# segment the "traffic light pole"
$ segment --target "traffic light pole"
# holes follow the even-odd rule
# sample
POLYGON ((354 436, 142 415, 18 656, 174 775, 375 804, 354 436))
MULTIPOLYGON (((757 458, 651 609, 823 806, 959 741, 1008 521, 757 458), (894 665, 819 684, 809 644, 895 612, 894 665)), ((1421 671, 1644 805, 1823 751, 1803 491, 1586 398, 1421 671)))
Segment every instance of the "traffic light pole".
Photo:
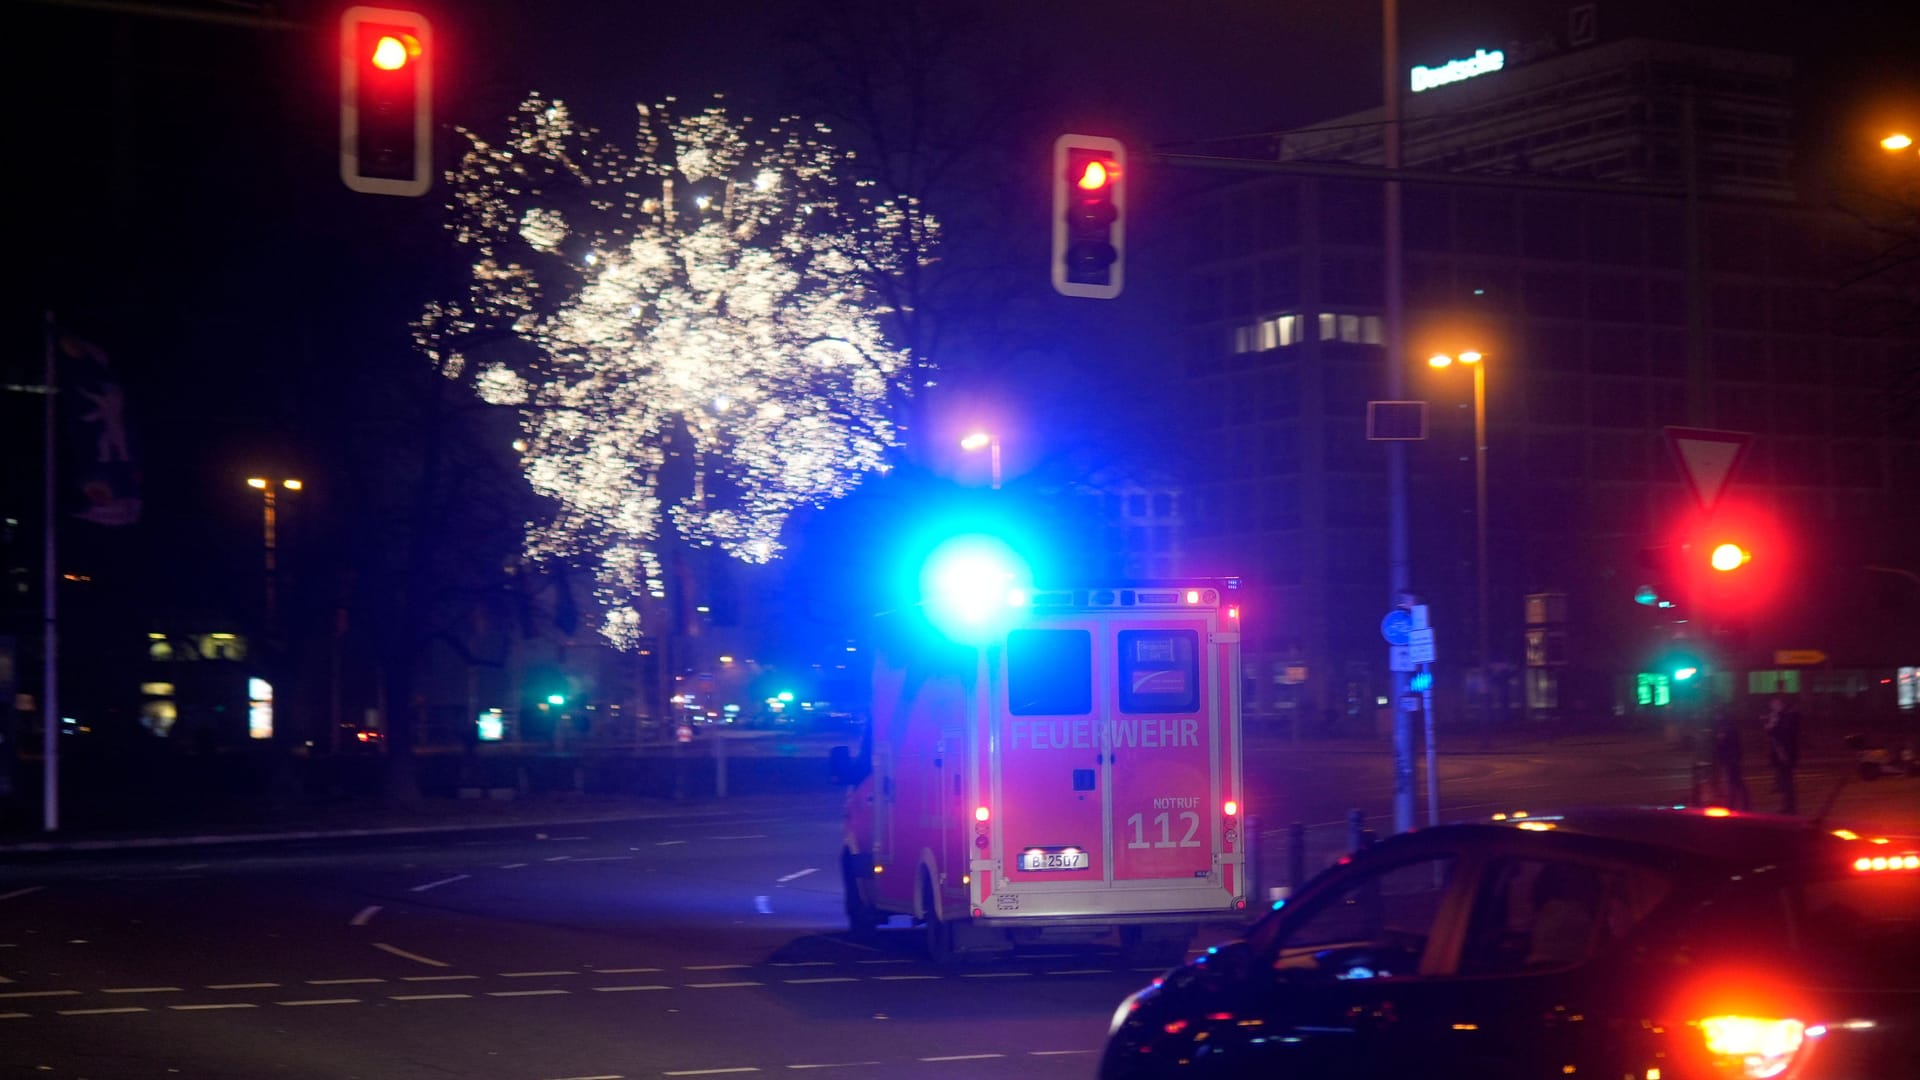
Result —
MULTIPOLYGON (((1399 400, 1405 397, 1405 366, 1402 262, 1401 191, 1397 175, 1401 151, 1397 0, 1383 0, 1385 126, 1383 132, 1384 162, 1388 177, 1383 185, 1384 249, 1384 334, 1387 399, 1399 400)), ((1415 828, 1413 733, 1409 672, 1391 669, 1404 666, 1390 662, 1391 696, 1394 713, 1393 770, 1395 831, 1403 833, 1415 828)), ((1399 606, 1410 587, 1406 453, 1404 440, 1387 441, 1389 514, 1389 601, 1399 606)))

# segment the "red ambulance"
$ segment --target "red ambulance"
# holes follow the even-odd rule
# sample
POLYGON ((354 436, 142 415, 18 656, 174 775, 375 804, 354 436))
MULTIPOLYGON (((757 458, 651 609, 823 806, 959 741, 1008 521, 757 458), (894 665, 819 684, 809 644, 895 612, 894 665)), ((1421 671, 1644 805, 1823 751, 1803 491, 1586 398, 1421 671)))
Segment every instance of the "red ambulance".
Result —
POLYGON ((1249 896, 1250 841, 1244 822, 1237 582, 1208 580, 1175 585, 1041 590, 1006 589, 989 631, 962 642, 934 632, 913 612, 884 617, 877 637, 871 721, 858 754, 835 748, 835 779, 850 786, 841 859, 848 917, 857 932, 901 914, 926 928, 929 951, 938 959, 1029 944, 1114 938, 1140 959, 1178 958, 1202 923, 1243 921, 1249 896))

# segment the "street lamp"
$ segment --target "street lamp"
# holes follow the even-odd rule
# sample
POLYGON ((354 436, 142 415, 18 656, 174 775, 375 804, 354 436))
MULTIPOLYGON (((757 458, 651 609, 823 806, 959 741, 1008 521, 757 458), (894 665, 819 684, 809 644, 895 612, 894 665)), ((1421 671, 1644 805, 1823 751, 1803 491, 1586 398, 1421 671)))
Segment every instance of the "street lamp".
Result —
POLYGON ((1887 135, 1880 140, 1880 146, 1890 152, 1899 152, 1914 147, 1914 139, 1906 133, 1896 132, 1887 135))
POLYGON ((983 431, 975 431, 965 436, 959 443, 963 450, 974 451, 985 447, 990 450, 991 486, 993 490, 1000 490, 1002 475, 1001 462, 1001 447, 997 436, 983 431))
POLYGON ((303 481, 292 478, 272 479, 261 477, 248 477, 247 485, 263 493, 264 509, 265 624, 267 632, 270 636, 276 623, 277 487, 292 491, 303 490, 303 481))
POLYGON ((1490 723, 1491 690, 1489 665, 1488 530, 1486 454, 1487 449, 1485 391, 1486 365, 1480 352, 1469 350, 1453 354, 1435 354, 1429 358, 1429 364, 1436 369, 1448 368, 1456 361, 1473 369, 1475 443, 1477 615, 1477 640, 1478 662, 1481 671, 1482 723, 1490 723))

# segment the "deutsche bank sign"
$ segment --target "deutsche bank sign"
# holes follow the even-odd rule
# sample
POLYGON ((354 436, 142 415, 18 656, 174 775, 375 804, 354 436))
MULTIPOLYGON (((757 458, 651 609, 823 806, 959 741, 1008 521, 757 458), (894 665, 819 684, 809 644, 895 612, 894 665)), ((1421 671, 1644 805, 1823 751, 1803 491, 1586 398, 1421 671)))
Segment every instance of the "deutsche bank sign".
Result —
POLYGON ((1498 50, 1490 51, 1478 48, 1472 58, 1452 60, 1438 67, 1415 66, 1411 71, 1411 90, 1416 93, 1500 70, 1504 67, 1504 53, 1498 50))

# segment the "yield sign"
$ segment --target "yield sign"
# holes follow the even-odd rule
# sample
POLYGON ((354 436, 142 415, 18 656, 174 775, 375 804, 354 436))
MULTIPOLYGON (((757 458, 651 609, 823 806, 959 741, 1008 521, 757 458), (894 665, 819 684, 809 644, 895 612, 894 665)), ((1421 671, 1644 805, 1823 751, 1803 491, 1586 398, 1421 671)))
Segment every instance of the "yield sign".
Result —
POLYGON ((1753 433, 1667 426, 1666 431, 1683 473, 1702 511, 1710 513, 1751 441, 1753 433))

